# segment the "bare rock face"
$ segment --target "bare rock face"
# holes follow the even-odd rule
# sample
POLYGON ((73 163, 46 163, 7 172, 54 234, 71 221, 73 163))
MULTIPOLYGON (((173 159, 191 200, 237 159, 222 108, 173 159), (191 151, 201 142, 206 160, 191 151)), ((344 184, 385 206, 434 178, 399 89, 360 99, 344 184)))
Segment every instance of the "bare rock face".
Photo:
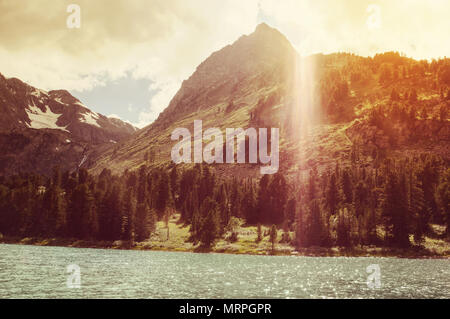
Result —
POLYGON ((6 78, 0 74, 0 110, 2 114, 0 118, 0 147, 3 151, 0 156, 0 174, 5 175, 12 174, 19 171, 32 171, 42 173, 49 173, 54 165, 58 165, 65 169, 75 169, 86 154, 111 145, 133 134, 137 130, 133 126, 118 119, 112 119, 92 111, 65 90, 56 90, 47 92, 33 87, 15 78, 6 78))
POLYGON ((285 36, 275 29, 263 23, 259 25, 252 34, 242 36, 234 43, 214 53, 198 66, 193 74, 183 82, 180 89, 173 98, 158 120, 163 122, 168 120, 172 121, 182 116, 211 106, 221 102, 228 102, 245 90, 254 87, 256 83, 260 82, 263 75, 271 74, 280 80, 284 80, 283 76, 292 71, 297 57, 297 53, 285 36))

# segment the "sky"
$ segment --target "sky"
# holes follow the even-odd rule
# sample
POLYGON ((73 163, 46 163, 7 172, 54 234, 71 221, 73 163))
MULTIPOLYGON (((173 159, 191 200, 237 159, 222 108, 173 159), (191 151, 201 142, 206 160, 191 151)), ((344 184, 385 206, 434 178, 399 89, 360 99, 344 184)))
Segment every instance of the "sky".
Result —
POLYGON ((446 0, 202 0, 0 0, 0 73, 8 77, 16 77, 40 89, 66 89, 94 111, 123 119, 139 127, 149 125, 168 104, 181 85, 210 54, 235 41, 242 35, 251 33, 259 23, 265 22, 284 33, 301 55, 345 51, 367 56, 382 52, 395 50, 418 59, 428 59, 450 56, 450 44, 448 32, 450 28, 450 2, 446 0), (79 6, 80 28, 73 28, 75 11, 66 11, 71 3, 79 6))

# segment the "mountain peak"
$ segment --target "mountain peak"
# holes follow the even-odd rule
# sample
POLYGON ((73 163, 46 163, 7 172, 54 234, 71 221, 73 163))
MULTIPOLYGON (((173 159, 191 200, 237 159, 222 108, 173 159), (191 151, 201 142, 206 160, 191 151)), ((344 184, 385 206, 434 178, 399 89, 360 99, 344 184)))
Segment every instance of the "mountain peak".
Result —
POLYGON ((258 24, 255 30, 255 32, 265 32, 273 30, 277 30, 273 28, 268 25, 267 23, 263 22, 259 24, 258 24))
POLYGON ((258 35, 263 37, 267 37, 278 38, 285 42, 289 42, 288 40, 283 33, 281 33, 278 29, 274 28, 263 22, 263 23, 258 24, 253 34, 258 35))
MULTIPOLYGON (((267 24, 263 22, 258 25, 253 33, 248 36, 249 38, 254 40, 257 44, 255 46, 260 48, 262 47, 269 48, 269 50, 272 54, 276 51, 284 51, 286 52, 295 50, 286 36, 277 29, 272 27, 267 24)), ((255 45, 253 42, 252 45, 255 45)))
POLYGON ((183 114, 209 107, 228 100, 230 96, 235 95, 235 91, 244 86, 246 80, 251 86, 253 77, 269 77, 268 74, 287 73, 293 70, 297 53, 287 38, 278 30, 264 23, 260 23, 253 33, 242 36, 233 43, 213 53, 197 67, 195 72, 185 81, 166 109, 161 114, 159 123, 163 123, 167 120, 173 120, 183 114))

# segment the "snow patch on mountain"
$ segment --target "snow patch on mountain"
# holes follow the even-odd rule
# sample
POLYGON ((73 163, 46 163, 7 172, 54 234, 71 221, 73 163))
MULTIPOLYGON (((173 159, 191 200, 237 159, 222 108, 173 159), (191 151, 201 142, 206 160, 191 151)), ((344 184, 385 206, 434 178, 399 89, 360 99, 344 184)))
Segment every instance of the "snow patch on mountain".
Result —
POLYGON ((99 119, 99 115, 97 113, 90 111, 89 111, 85 113, 80 113, 81 116, 80 121, 85 123, 99 127, 102 127, 98 124, 97 120, 99 119))
POLYGON ((29 105, 27 109, 25 109, 28 115, 30 122, 30 124, 27 123, 28 127, 35 129, 47 129, 45 128, 53 129, 57 129, 69 132, 65 127, 57 126, 57 122, 59 118, 62 114, 57 114, 52 112, 50 108, 46 105, 46 109, 47 110, 43 111, 38 107, 34 105, 29 105))
POLYGON ((53 99, 60 104, 67 105, 67 103, 62 102, 61 98, 58 97, 53 99))
POLYGON ((34 89, 30 94, 38 98, 39 98, 43 95, 48 96, 48 93, 46 91, 39 89, 34 89))

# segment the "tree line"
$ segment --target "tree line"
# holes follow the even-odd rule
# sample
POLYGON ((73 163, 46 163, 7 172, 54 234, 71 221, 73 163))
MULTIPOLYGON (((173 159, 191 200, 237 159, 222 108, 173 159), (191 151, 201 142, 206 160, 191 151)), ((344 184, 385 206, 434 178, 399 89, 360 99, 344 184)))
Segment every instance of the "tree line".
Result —
POLYGON ((57 237, 96 240, 142 242, 149 238, 155 230, 157 221, 168 221, 172 215, 179 214, 181 222, 190 227, 190 239, 194 244, 209 247, 232 230, 233 240, 237 240, 238 234, 231 225, 238 219, 249 225, 258 225, 258 240, 261 240, 261 224, 284 230, 281 240, 299 248, 315 246, 328 247, 335 246, 376 245, 392 247, 408 247, 422 244, 425 236, 434 234, 431 224, 443 224, 446 228, 446 235, 450 236, 450 219, 449 196, 450 170, 441 158, 423 154, 415 158, 397 160, 393 159, 378 160, 374 167, 359 166, 355 164, 344 167, 336 166, 322 171, 312 168, 307 177, 296 176, 287 178, 282 172, 257 179, 219 179, 210 166, 198 164, 189 169, 179 170, 175 165, 162 169, 150 169, 144 165, 135 171, 126 171, 120 176, 114 175, 106 168, 97 177, 82 169, 75 172, 61 172, 55 166, 52 176, 48 177, 26 173, 0 178, 0 233, 9 236, 57 237))

